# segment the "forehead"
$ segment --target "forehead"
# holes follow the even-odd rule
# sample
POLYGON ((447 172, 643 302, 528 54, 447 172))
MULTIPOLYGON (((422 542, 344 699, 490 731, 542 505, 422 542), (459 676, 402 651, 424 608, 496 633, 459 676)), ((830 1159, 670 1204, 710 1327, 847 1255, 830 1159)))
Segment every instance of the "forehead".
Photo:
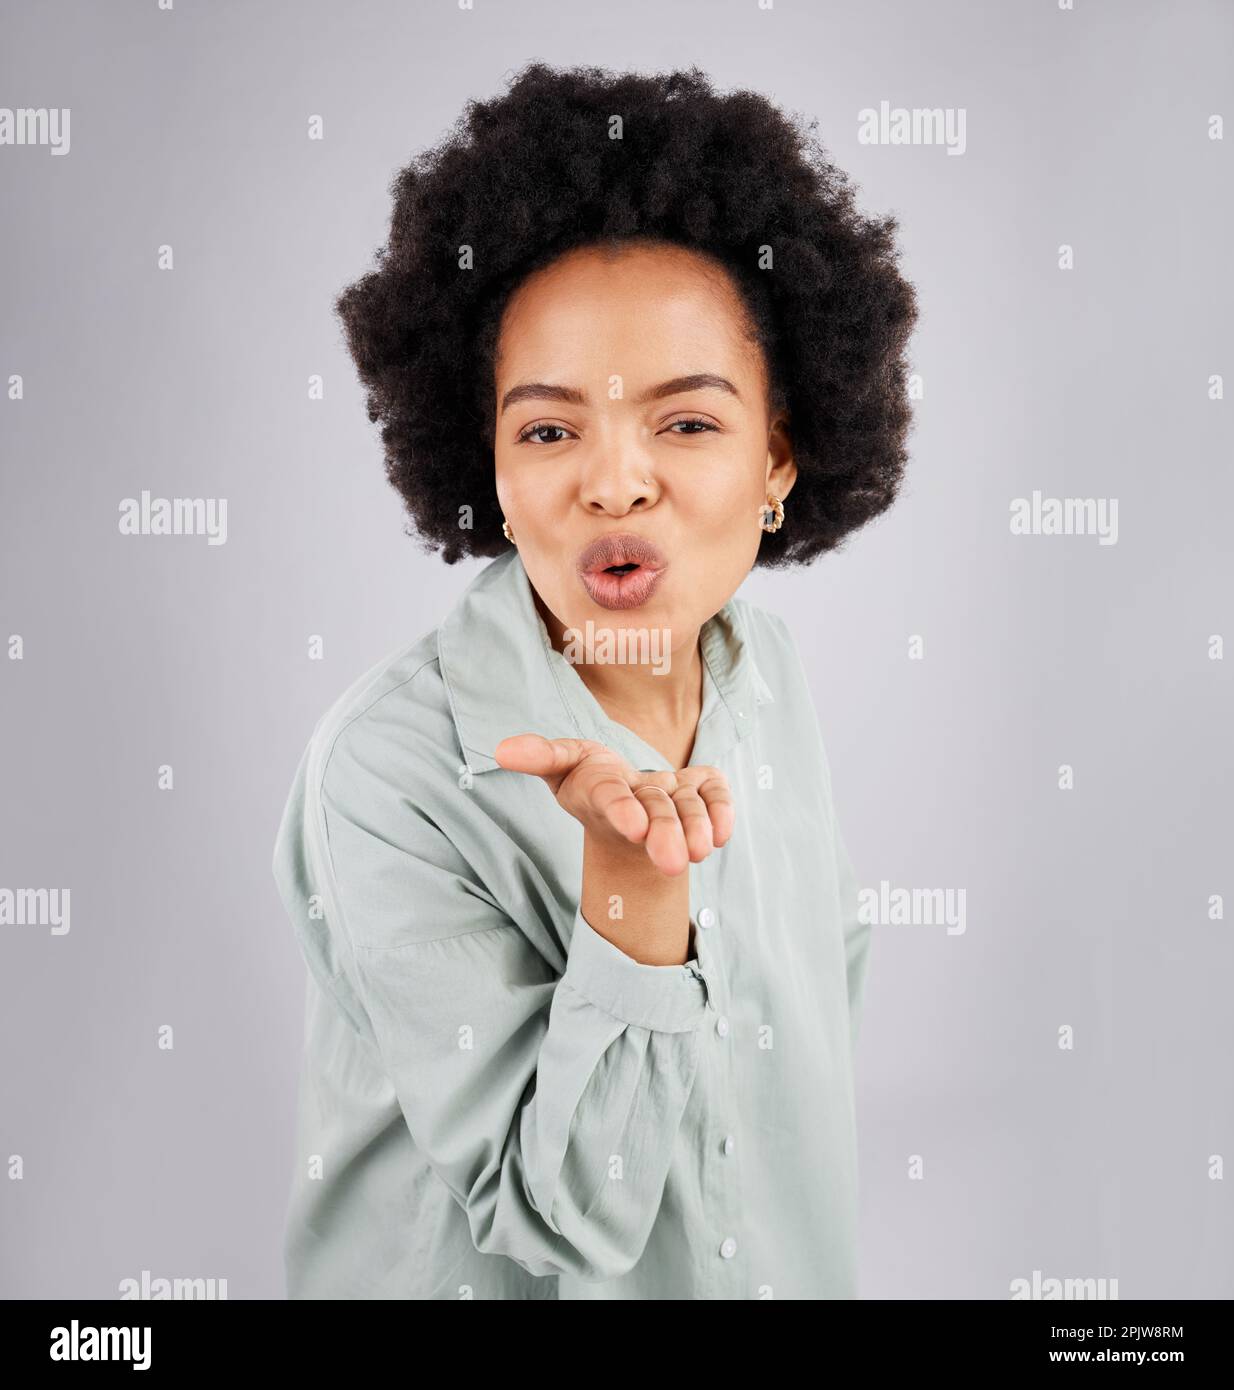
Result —
POLYGON ((609 358, 612 371, 732 371, 758 374, 761 360, 749 335, 747 314, 739 293, 722 266, 686 248, 667 244, 590 247, 572 250, 528 277, 512 294, 502 317, 496 366, 498 377, 531 369, 564 373, 609 358))

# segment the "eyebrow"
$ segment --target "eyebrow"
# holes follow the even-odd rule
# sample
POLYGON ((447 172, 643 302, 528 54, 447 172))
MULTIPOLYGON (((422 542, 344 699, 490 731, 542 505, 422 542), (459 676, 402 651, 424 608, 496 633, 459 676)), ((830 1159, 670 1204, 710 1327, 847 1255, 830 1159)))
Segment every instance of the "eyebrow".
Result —
MULTIPOLYGON (((697 390, 714 389, 725 391, 740 400, 740 395, 736 388, 728 379, 714 373, 699 373, 671 379, 649 389, 636 398, 633 403, 639 404, 697 390)), ((576 405, 586 405, 586 394, 577 388, 543 383, 527 383, 513 387, 504 394, 501 405, 501 414, 512 405, 527 399, 553 400, 576 405)))

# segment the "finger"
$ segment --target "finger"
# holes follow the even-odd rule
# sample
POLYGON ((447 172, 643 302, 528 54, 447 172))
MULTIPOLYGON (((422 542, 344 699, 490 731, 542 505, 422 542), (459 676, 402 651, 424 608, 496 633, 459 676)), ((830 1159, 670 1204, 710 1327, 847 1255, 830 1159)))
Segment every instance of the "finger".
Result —
POLYGON ((543 777, 549 782, 555 792, 562 778, 590 753, 604 746, 594 741, 568 738, 548 739, 533 732, 505 738, 498 743, 494 755, 501 767, 543 777))
POLYGON ((650 825, 648 815, 643 805, 634 795, 628 779, 615 767, 598 765, 593 769, 584 769, 580 774, 581 782, 580 793, 594 811, 608 820, 615 830, 633 843, 643 843, 650 825))
POLYGON ((690 861, 681 823, 673 797, 662 787, 650 783, 634 789, 634 794, 642 804, 650 821, 644 846, 650 859, 665 875, 675 876, 686 869, 690 861))
POLYGON ((684 834, 685 841, 691 862, 699 862, 712 852, 715 847, 713 839, 712 824, 707 807, 694 787, 687 784, 679 788, 672 796, 684 834))
POLYGON ((644 770, 637 772, 632 782, 635 787, 650 786, 659 787, 671 794, 675 791, 680 783, 679 775, 670 771, 644 770))
MULTIPOLYGON (((672 771, 638 770, 631 768, 627 765, 623 770, 626 775, 632 791, 636 793, 642 789, 647 788, 662 790, 671 797, 679 785, 677 775, 672 771)), ((649 820, 647 829, 651 829, 649 820)))
POLYGON ((716 770, 709 769, 707 775, 694 787, 707 809, 711 823, 714 846, 721 847, 726 844, 731 836, 735 823, 735 807, 730 787, 726 778, 716 770))

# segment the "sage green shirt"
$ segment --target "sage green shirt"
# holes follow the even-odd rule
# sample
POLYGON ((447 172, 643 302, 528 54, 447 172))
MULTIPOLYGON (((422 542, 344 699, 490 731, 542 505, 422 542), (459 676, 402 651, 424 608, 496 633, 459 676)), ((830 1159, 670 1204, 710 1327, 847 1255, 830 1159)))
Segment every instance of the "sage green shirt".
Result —
POLYGON ((439 628, 367 673, 319 721, 300 763, 278 836, 273 869, 310 974, 296 1156, 284 1248, 290 1297, 651 1299, 855 1297, 856 1143, 851 1051, 868 956, 870 926, 858 922, 856 881, 833 810, 829 771, 806 676, 784 620, 737 597, 701 630, 704 698, 691 762, 724 770, 738 810, 731 842, 689 869, 691 958, 683 966, 648 966, 624 954, 580 916, 582 829, 538 778, 500 768, 492 755, 501 738, 521 732, 602 740, 640 769, 669 769, 665 758, 625 727, 609 720, 566 657, 553 649, 515 550, 485 566, 439 628))

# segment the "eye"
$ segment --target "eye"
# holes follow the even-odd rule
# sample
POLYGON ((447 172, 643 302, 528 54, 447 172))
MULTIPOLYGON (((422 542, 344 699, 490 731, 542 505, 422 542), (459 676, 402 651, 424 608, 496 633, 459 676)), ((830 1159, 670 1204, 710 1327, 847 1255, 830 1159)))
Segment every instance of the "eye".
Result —
POLYGON ((708 420, 698 417, 686 417, 671 422, 667 429, 671 431, 686 434, 695 434, 707 431, 716 432, 717 426, 708 420), (679 430, 678 426, 685 427, 679 430))
POLYGON ((521 431, 517 438, 517 443, 535 443, 544 445, 557 443, 570 436, 568 431, 562 426, 548 422, 534 422, 521 431), (555 434, 556 437, 545 438, 540 436, 555 434))

